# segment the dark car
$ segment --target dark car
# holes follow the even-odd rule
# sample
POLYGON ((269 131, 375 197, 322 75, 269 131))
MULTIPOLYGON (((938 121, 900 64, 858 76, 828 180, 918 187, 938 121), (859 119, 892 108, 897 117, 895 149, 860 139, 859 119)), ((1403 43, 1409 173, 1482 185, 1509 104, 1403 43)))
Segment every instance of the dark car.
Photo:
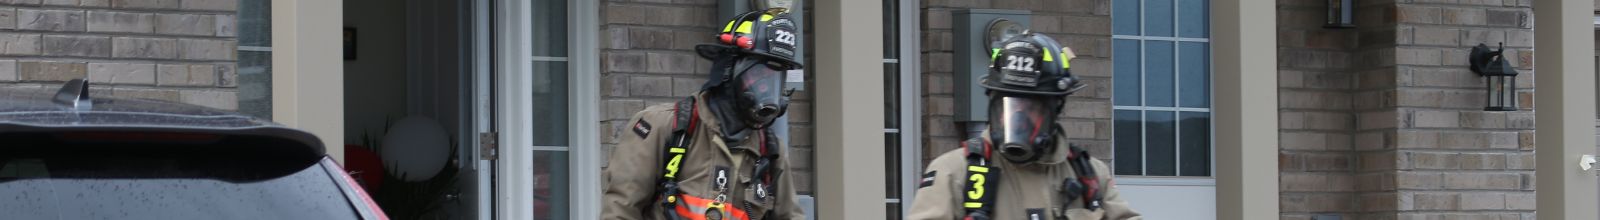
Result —
POLYGON ((388 219, 381 210, 339 165, 326 156, 322 142, 313 134, 235 113, 176 103, 146 100, 89 98, 88 82, 74 79, 53 95, 47 91, 0 90, 0 219, 388 219))

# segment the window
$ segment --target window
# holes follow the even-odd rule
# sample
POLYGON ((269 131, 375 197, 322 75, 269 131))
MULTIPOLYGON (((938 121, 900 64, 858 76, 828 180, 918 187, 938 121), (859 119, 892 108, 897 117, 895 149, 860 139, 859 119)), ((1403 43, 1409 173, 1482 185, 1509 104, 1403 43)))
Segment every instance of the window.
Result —
POLYGON ((920 10, 913 5, 918 1, 883 0, 883 37, 884 91, 885 175, 886 196, 885 200, 887 219, 902 219, 909 206, 917 179, 920 175, 921 159, 918 141, 920 134, 916 128, 920 127, 918 119, 920 115, 916 102, 920 97, 915 86, 903 85, 919 85, 915 68, 916 43, 913 37, 916 26, 906 20, 914 20, 916 13, 903 13, 904 10, 920 10))
POLYGON ((238 43, 237 54, 238 62, 235 70, 237 74, 238 96, 238 111, 243 114, 270 120, 272 116, 271 45, 271 0, 240 0, 238 7, 237 24, 238 43))
POLYGON ((568 1, 556 0, 552 1, 534 1, 528 4, 531 8, 525 9, 532 17, 526 25, 530 29, 528 43, 531 49, 529 59, 523 62, 531 62, 531 84, 527 86, 532 93, 529 97, 532 108, 528 115, 533 123, 528 129, 531 139, 531 157, 532 169, 528 172, 531 176, 533 211, 534 219, 570 219, 570 192, 569 158, 570 150, 569 131, 571 127, 569 123, 569 76, 568 25, 568 1))
POLYGON ((1211 126, 1208 0, 1129 0, 1113 2, 1114 97, 1113 102, 1115 174, 1142 176, 1211 176, 1212 131, 1211 126))

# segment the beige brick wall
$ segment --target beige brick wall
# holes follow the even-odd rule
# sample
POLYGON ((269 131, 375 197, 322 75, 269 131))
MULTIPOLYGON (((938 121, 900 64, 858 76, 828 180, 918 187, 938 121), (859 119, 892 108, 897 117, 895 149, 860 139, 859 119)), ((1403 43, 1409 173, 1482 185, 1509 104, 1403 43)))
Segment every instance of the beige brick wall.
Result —
POLYGON ((1526 1, 1418 2, 1360 1, 1356 29, 1321 29, 1325 7, 1320 0, 1279 1, 1281 186, 1282 218, 1303 220, 1315 215, 1341 215, 1348 219, 1450 219, 1468 217, 1499 219, 1533 219, 1532 94, 1531 9, 1526 1), (1519 79, 1522 112, 1484 112, 1484 79, 1467 70, 1468 50, 1479 43, 1494 45, 1503 41, 1523 75, 1519 79))
POLYGON ((1530 219, 1534 217, 1533 127, 1532 8, 1527 1, 1485 2, 1474 1, 1455 3, 1397 3, 1394 91, 1395 142, 1384 147, 1392 147, 1393 171, 1397 185, 1393 190, 1399 202, 1391 208, 1398 218, 1423 219, 1457 217, 1465 210, 1477 216, 1499 216, 1503 219, 1530 219), (1467 57, 1471 47, 1480 43, 1493 47, 1503 41, 1512 62, 1522 74, 1518 78, 1521 112, 1485 112, 1485 79, 1468 70, 1467 57))
POLYGON ((235 83, 236 52, 235 19, 238 0, 0 0, 0 87, 52 89, 69 79, 86 77, 92 84, 91 95, 102 96, 157 99, 187 103, 228 110, 237 110, 237 91, 235 83))
POLYGON ((952 19, 954 10, 973 8, 1028 10, 1032 12, 1030 29, 1034 32, 1047 34, 1066 46, 1073 48, 1078 57, 1073 60, 1073 72, 1086 82, 1088 87, 1068 98, 1069 105, 1059 121, 1067 131, 1068 141, 1084 146, 1095 157, 1112 164, 1111 130, 1111 106, 1112 84, 1110 0, 997 0, 975 1, 950 0, 946 1, 922 1, 922 34, 921 38, 923 98, 923 153, 924 165, 941 154, 957 148, 966 128, 954 121, 954 61, 954 40, 952 19))
MULTIPOLYGON (((1358 202, 1374 200, 1385 195, 1364 193, 1379 185, 1381 175, 1370 175, 1361 171, 1373 165, 1362 163, 1360 150, 1371 144, 1371 137, 1383 138, 1381 134, 1361 131, 1371 129, 1372 125, 1363 125, 1358 130, 1358 119, 1376 106, 1357 102, 1373 95, 1360 86, 1369 70, 1382 67, 1362 60, 1360 48, 1364 46, 1388 46, 1378 42, 1370 42, 1361 37, 1386 30, 1378 19, 1357 19, 1357 29, 1324 29, 1326 4, 1321 0, 1280 1, 1278 8, 1279 125, 1280 191, 1281 219, 1308 219, 1314 215, 1339 215, 1349 219, 1365 219, 1361 211, 1377 204, 1358 202)), ((1363 1, 1358 8, 1358 18, 1370 17, 1369 13, 1383 9, 1363 1)))

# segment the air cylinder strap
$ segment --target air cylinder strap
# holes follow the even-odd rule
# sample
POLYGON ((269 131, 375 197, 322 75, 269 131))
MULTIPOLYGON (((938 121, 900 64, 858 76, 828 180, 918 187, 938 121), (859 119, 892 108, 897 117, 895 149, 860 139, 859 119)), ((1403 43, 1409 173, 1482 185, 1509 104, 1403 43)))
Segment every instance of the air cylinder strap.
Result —
POLYGON ((693 97, 677 102, 674 108, 674 118, 671 135, 665 144, 663 152, 663 174, 660 187, 662 211, 667 218, 676 220, 687 219, 677 212, 677 204, 682 200, 677 177, 682 163, 690 145, 689 139, 692 135, 697 123, 698 112, 693 97))
POLYGON ((966 160, 967 181, 963 195, 963 207, 966 212, 965 220, 990 220, 994 213, 995 193, 994 187, 998 185, 1001 170, 989 164, 990 149, 988 141, 978 138, 974 138, 963 142, 962 144, 967 153, 966 160))
POLYGON ((1092 211, 1101 207, 1102 196, 1100 192, 1100 187, 1098 177, 1090 161, 1094 159, 1087 153, 1087 151, 1075 145, 1069 145, 1070 152, 1068 159, 1077 175, 1077 179, 1083 187, 1081 197, 1084 203, 1085 208, 1092 211))

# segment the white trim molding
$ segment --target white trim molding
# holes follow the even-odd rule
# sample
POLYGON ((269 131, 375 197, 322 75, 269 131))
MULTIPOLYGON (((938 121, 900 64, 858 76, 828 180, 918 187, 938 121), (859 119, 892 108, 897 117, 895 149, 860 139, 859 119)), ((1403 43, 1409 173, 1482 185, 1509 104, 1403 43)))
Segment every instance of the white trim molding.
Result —
POLYGON ((576 0, 568 2, 569 36, 569 63, 569 91, 571 96, 569 126, 573 132, 569 132, 571 143, 571 173, 570 196, 573 203, 571 213, 572 219, 598 219, 601 212, 601 184, 602 150, 600 144, 599 112, 600 70, 598 44, 600 11, 597 1, 576 0))

